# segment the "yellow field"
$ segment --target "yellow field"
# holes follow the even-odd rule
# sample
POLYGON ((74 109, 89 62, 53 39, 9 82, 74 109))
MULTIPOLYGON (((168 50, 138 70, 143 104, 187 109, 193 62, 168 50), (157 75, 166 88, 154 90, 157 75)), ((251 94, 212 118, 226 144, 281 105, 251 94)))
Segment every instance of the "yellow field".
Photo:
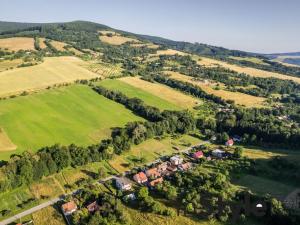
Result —
POLYGON ((243 105, 247 107, 262 107, 263 103, 266 99, 261 97, 257 97, 238 92, 232 92, 224 90, 215 90, 211 85, 203 83, 203 82, 191 80, 194 78, 175 72, 169 71, 165 73, 171 75, 171 79, 172 78, 182 81, 191 83, 196 85, 200 87, 206 92, 210 94, 213 94, 222 98, 226 100, 233 100, 236 104, 243 105))
POLYGON ((168 50, 161 50, 157 51, 157 53, 153 55, 175 55, 175 54, 182 55, 188 55, 188 54, 183 52, 171 49, 166 49, 168 50))
POLYGON ((45 41, 47 39, 43 38, 39 38, 39 46, 42 50, 43 49, 47 48, 47 44, 46 46, 45 41))
POLYGON ((269 64, 262 61, 263 60, 255 57, 242 57, 230 56, 229 58, 241 61, 247 61, 259 64, 265 65, 269 65, 269 64))
POLYGON ((16 149, 17 147, 10 139, 2 128, 0 128, 0 152, 3 151, 12 151, 16 149))
POLYGON ((64 225, 66 224, 61 213, 62 212, 60 212, 52 206, 49 206, 36 212, 32 214, 32 218, 34 222, 35 225, 46 225, 44 224, 51 225, 64 225))
POLYGON ((56 84, 72 82, 79 79, 89 79, 101 76, 88 70, 84 68, 85 62, 75 57, 53 57, 49 58, 45 58, 43 63, 35 66, 21 68, 17 68, 12 70, 6 71, 0 73, 0 96, 6 96, 19 93, 25 91, 32 91, 46 88, 47 87, 56 84))
POLYGON ((219 65, 224 67, 235 71, 241 73, 245 73, 252 76, 261 77, 266 77, 264 78, 270 77, 274 77, 279 79, 292 80, 296 82, 300 83, 300 78, 286 75, 278 73, 266 71, 258 69, 248 67, 244 67, 236 65, 230 64, 229 63, 217 60, 204 57, 201 57, 199 61, 198 59, 198 64, 206 66, 217 66, 219 65))
POLYGON ((23 37, 13 37, 15 38, 10 38, 0 39, 0 48, 3 49, 7 49, 10 51, 28 50, 35 50, 34 45, 34 40, 33 38, 23 37))
POLYGON ((144 47, 156 49, 159 48, 159 45, 154 44, 150 43, 135 43, 130 45, 133 47, 144 47))
POLYGON ((160 97, 161 98, 180 106, 184 108, 192 108, 202 102, 200 100, 188 95, 186 95, 180 92, 173 89, 160 84, 148 82, 140 79, 141 78, 135 77, 123 77, 125 78, 120 78, 120 80, 133 86, 141 89, 151 93, 160 97))
POLYGON ((107 43, 107 44, 116 45, 121 45, 127 42, 132 42, 139 43, 140 41, 136 39, 128 37, 121 36, 120 34, 115 32, 109 31, 100 31, 101 35, 99 37, 101 41, 107 43), (114 36, 110 37, 106 36, 106 34, 109 34, 110 33, 114 36))
POLYGON ((88 62, 85 66, 85 68, 104 77, 109 77, 120 76, 123 69, 122 70, 121 65, 114 65, 106 63, 104 63, 101 61, 90 61, 92 62, 88 62))
POLYGON ((13 60, 6 60, 0 61, 0 72, 13 68, 14 68, 21 64, 24 61, 21 59, 15 59, 13 60))
POLYGON ((66 49, 64 47, 68 44, 61 42, 52 40, 50 43, 56 50, 61 51, 66 51, 66 49))

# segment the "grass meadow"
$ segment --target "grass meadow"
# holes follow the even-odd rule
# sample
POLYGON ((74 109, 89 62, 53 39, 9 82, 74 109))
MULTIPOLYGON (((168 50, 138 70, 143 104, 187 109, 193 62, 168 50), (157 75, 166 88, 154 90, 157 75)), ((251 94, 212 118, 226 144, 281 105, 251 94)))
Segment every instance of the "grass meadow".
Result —
POLYGON ((108 79, 102 81, 98 83, 99 85, 104 87, 115 91, 119 91, 123 93, 129 97, 134 98, 132 97, 137 97, 143 100, 146 104, 157 107, 158 108, 162 110, 178 110, 182 109, 181 107, 160 97, 144 90, 133 86, 128 83, 123 82, 120 80, 112 79, 108 79))
POLYGON ((143 120, 137 116, 123 106, 100 95, 90 89, 89 87, 81 85, 73 85, 67 87, 59 88, 21 97, 0 101, 0 126, 6 133, 10 139, 17 147, 17 151, 5 151, 5 148, 0 151, 0 159, 8 159, 11 154, 16 153, 20 153, 25 150, 29 150, 34 151, 41 147, 57 143, 67 145, 73 143, 80 145, 86 145, 96 143, 101 139, 109 136, 111 132, 110 127, 122 126, 131 121, 143 120))

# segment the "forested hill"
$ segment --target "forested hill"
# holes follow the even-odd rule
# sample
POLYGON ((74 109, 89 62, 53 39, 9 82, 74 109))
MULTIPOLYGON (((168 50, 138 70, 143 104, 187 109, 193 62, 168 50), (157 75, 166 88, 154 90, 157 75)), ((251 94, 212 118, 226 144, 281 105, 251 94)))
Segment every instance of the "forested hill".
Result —
POLYGON ((106 29, 114 31, 117 31, 121 33, 138 37, 139 39, 143 39, 171 48, 183 51, 191 52, 203 55, 212 56, 251 56, 254 54, 235 50, 230 50, 225 48, 208 45, 204 44, 175 41, 159 37, 152 36, 146 35, 140 35, 132 33, 125 31, 117 30, 101 24, 85 21, 77 21, 62 23, 27 23, 5 22, 0 22, 0 35, 5 36, 26 35, 36 35, 39 33, 46 36, 46 37, 53 38, 53 33, 55 32, 57 36, 56 38, 60 39, 62 41, 70 41, 71 31, 75 33, 81 32, 82 36, 84 32, 89 32, 91 36, 101 29, 106 29))

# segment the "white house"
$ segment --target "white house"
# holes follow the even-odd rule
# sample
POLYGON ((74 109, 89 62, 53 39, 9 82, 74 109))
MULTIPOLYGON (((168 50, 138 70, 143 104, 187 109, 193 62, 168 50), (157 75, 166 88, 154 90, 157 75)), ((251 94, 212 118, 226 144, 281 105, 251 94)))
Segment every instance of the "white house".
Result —
POLYGON ((218 158, 222 158, 225 152, 226 151, 223 151, 219 149, 216 149, 212 151, 212 154, 213 156, 218 158))
POLYGON ((123 191, 124 190, 130 190, 132 186, 132 184, 130 180, 124 177, 119 177, 121 178, 116 178, 116 186, 118 189, 123 191))
POLYGON ((173 156, 170 158, 170 162, 174 165, 178 165, 182 164, 183 160, 179 155, 174 155, 176 156, 173 156))

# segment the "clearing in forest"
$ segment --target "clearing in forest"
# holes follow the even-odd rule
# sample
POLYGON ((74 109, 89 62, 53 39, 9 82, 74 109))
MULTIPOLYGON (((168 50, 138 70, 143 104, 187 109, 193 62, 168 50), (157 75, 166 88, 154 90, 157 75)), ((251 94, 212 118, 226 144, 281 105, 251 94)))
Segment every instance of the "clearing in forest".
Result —
POLYGON ((112 127, 123 126, 128 122, 133 121, 141 121, 143 119, 135 115, 123 106, 98 94, 89 87, 82 85, 73 85, 71 86, 48 90, 25 96, 0 101, 0 125, 14 144, 17 145, 17 150, 13 151, 0 152, 0 159, 8 159, 11 154, 16 153, 20 153, 26 150, 35 151, 42 147, 52 145, 56 143, 64 145, 68 145, 72 143, 82 146, 97 143, 102 139, 110 136, 112 127))
POLYGON ((101 76, 84 68, 87 63, 78 58, 74 57, 51 57, 49 58, 45 58, 43 63, 34 66, 12 69, 13 70, 4 71, 0 73, 0 96, 7 96, 20 93, 24 91, 33 91, 46 88, 55 84, 58 84, 72 82, 79 79, 90 79, 101 76))
POLYGON ((113 45, 121 45, 125 43, 130 42, 139 43, 140 41, 134 38, 122 36, 122 35, 116 32, 110 31, 101 31, 99 32, 101 35, 99 37, 102 42, 113 45), (110 36, 107 35, 110 34, 110 36))
POLYGON ((120 80, 126 83, 135 87, 151 93, 154 95, 158 96, 163 99, 176 105, 183 108, 188 108, 190 109, 197 105, 201 104, 201 100, 198 99, 188 95, 181 93, 181 92, 161 84, 148 82, 143 80, 138 77, 123 77, 125 78, 120 78, 120 80))
POLYGON ((11 38, 8 38, 0 39, 0 49, 7 49, 10 51, 28 50, 35 50, 34 45, 34 40, 33 38, 25 37, 15 37, 11 38))
POLYGON ((182 81, 197 85, 198 86, 204 91, 210 94, 213 94, 222 98, 226 100, 233 100, 236 104, 243 105, 247 107, 263 107, 263 104, 266 99, 265 98, 253 96, 246 94, 238 92, 233 92, 220 89, 221 90, 214 89, 214 86, 208 83, 207 83, 200 81, 193 80, 193 78, 189 76, 184 75, 177 72, 168 71, 166 74, 171 75, 171 78, 182 81))

